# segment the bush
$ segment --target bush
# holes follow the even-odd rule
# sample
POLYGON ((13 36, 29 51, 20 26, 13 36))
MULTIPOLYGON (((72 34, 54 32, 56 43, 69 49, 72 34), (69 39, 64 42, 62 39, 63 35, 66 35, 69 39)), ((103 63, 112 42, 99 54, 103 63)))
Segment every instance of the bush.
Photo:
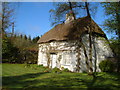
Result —
POLYGON ((72 72, 67 68, 61 67, 62 72, 72 72))
POLYGON ((100 68, 102 72, 113 72, 114 70, 114 63, 112 61, 108 60, 104 60, 99 63, 99 68, 100 68))
POLYGON ((68 68, 66 68, 61 71, 65 72, 70 72, 68 68))
POLYGON ((45 68, 44 72, 48 73, 52 71, 48 68, 45 68))
POLYGON ((37 67, 42 67, 43 68, 45 66, 41 65, 37 65, 37 67))
POLYGON ((25 65, 25 68, 30 67, 30 64, 28 63, 23 64, 25 65))
POLYGON ((56 67, 52 69, 52 72, 57 73, 61 72, 62 71, 58 68, 56 67))

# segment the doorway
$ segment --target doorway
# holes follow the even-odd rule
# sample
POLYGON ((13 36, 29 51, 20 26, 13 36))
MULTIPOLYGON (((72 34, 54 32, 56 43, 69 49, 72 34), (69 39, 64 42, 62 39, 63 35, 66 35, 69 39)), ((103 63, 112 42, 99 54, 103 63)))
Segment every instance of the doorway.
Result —
POLYGON ((51 66, 53 68, 57 67, 57 54, 55 53, 50 53, 51 66))

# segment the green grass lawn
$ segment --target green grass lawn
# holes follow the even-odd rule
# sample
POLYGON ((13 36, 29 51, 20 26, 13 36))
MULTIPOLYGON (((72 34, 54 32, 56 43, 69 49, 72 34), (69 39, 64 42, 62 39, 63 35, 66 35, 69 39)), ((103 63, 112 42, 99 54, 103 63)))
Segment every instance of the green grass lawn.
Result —
POLYGON ((62 72, 58 73, 52 72, 47 72, 50 71, 48 68, 43 68, 45 67, 39 66, 34 64, 27 67, 25 67, 25 64, 2 64, 2 85, 4 89, 10 89, 11 87, 11 90, 14 88, 22 88, 31 90, 31 89, 35 88, 39 90, 38 88, 48 89, 51 88, 61 88, 76 89, 81 88, 88 89, 95 88, 111 90, 120 90, 120 77, 119 73, 98 73, 96 78, 91 77, 93 76, 88 75, 85 73, 80 73, 62 72))

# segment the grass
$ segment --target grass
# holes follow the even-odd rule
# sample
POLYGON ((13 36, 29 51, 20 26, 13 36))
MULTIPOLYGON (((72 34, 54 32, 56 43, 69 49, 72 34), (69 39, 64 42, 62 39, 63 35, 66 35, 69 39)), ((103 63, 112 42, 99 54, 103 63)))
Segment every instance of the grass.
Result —
POLYGON ((88 75, 85 73, 79 73, 63 72, 57 73, 53 72, 49 72, 52 71, 47 68, 41 67, 43 66, 38 66, 34 64, 26 67, 25 64, 2 64, 2 84, 4 89, 9 89, 13 90, 13 88, 17 88, 21 89, 22 88, 31 90, 32 89, 36 89, 40 90, 38 88, 48 89, 52 88, 57 89, 59 88, 76 89, 82 88, 87 89, 92 89, 94 88, 101 89, 118 90, 120 89, 120 77, 119 73, 98 73, 96 78, 91 77, 93 76, 88 75))

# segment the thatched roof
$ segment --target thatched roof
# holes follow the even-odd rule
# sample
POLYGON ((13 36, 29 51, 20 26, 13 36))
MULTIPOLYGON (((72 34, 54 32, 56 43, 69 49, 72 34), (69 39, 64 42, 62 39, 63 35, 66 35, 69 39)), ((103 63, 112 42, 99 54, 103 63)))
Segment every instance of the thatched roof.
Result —
POLYGON ((86 17, 80 18, 71 22, 66 24, 64 23, 56 25, 55 27, 46 33, 39 39, 37 43, 44 43, 52 41, 56 40, 55 41, 71 40, 75 40, 80 38, 80 34, 81 35, 87 32, 88 32, 89 29, 87 28, 90 27, 92 32, 92 33, 96 33, 97 34, 105 36, 103 35, 105 35, 101 28, 90 18, 88 16, 86 17))

